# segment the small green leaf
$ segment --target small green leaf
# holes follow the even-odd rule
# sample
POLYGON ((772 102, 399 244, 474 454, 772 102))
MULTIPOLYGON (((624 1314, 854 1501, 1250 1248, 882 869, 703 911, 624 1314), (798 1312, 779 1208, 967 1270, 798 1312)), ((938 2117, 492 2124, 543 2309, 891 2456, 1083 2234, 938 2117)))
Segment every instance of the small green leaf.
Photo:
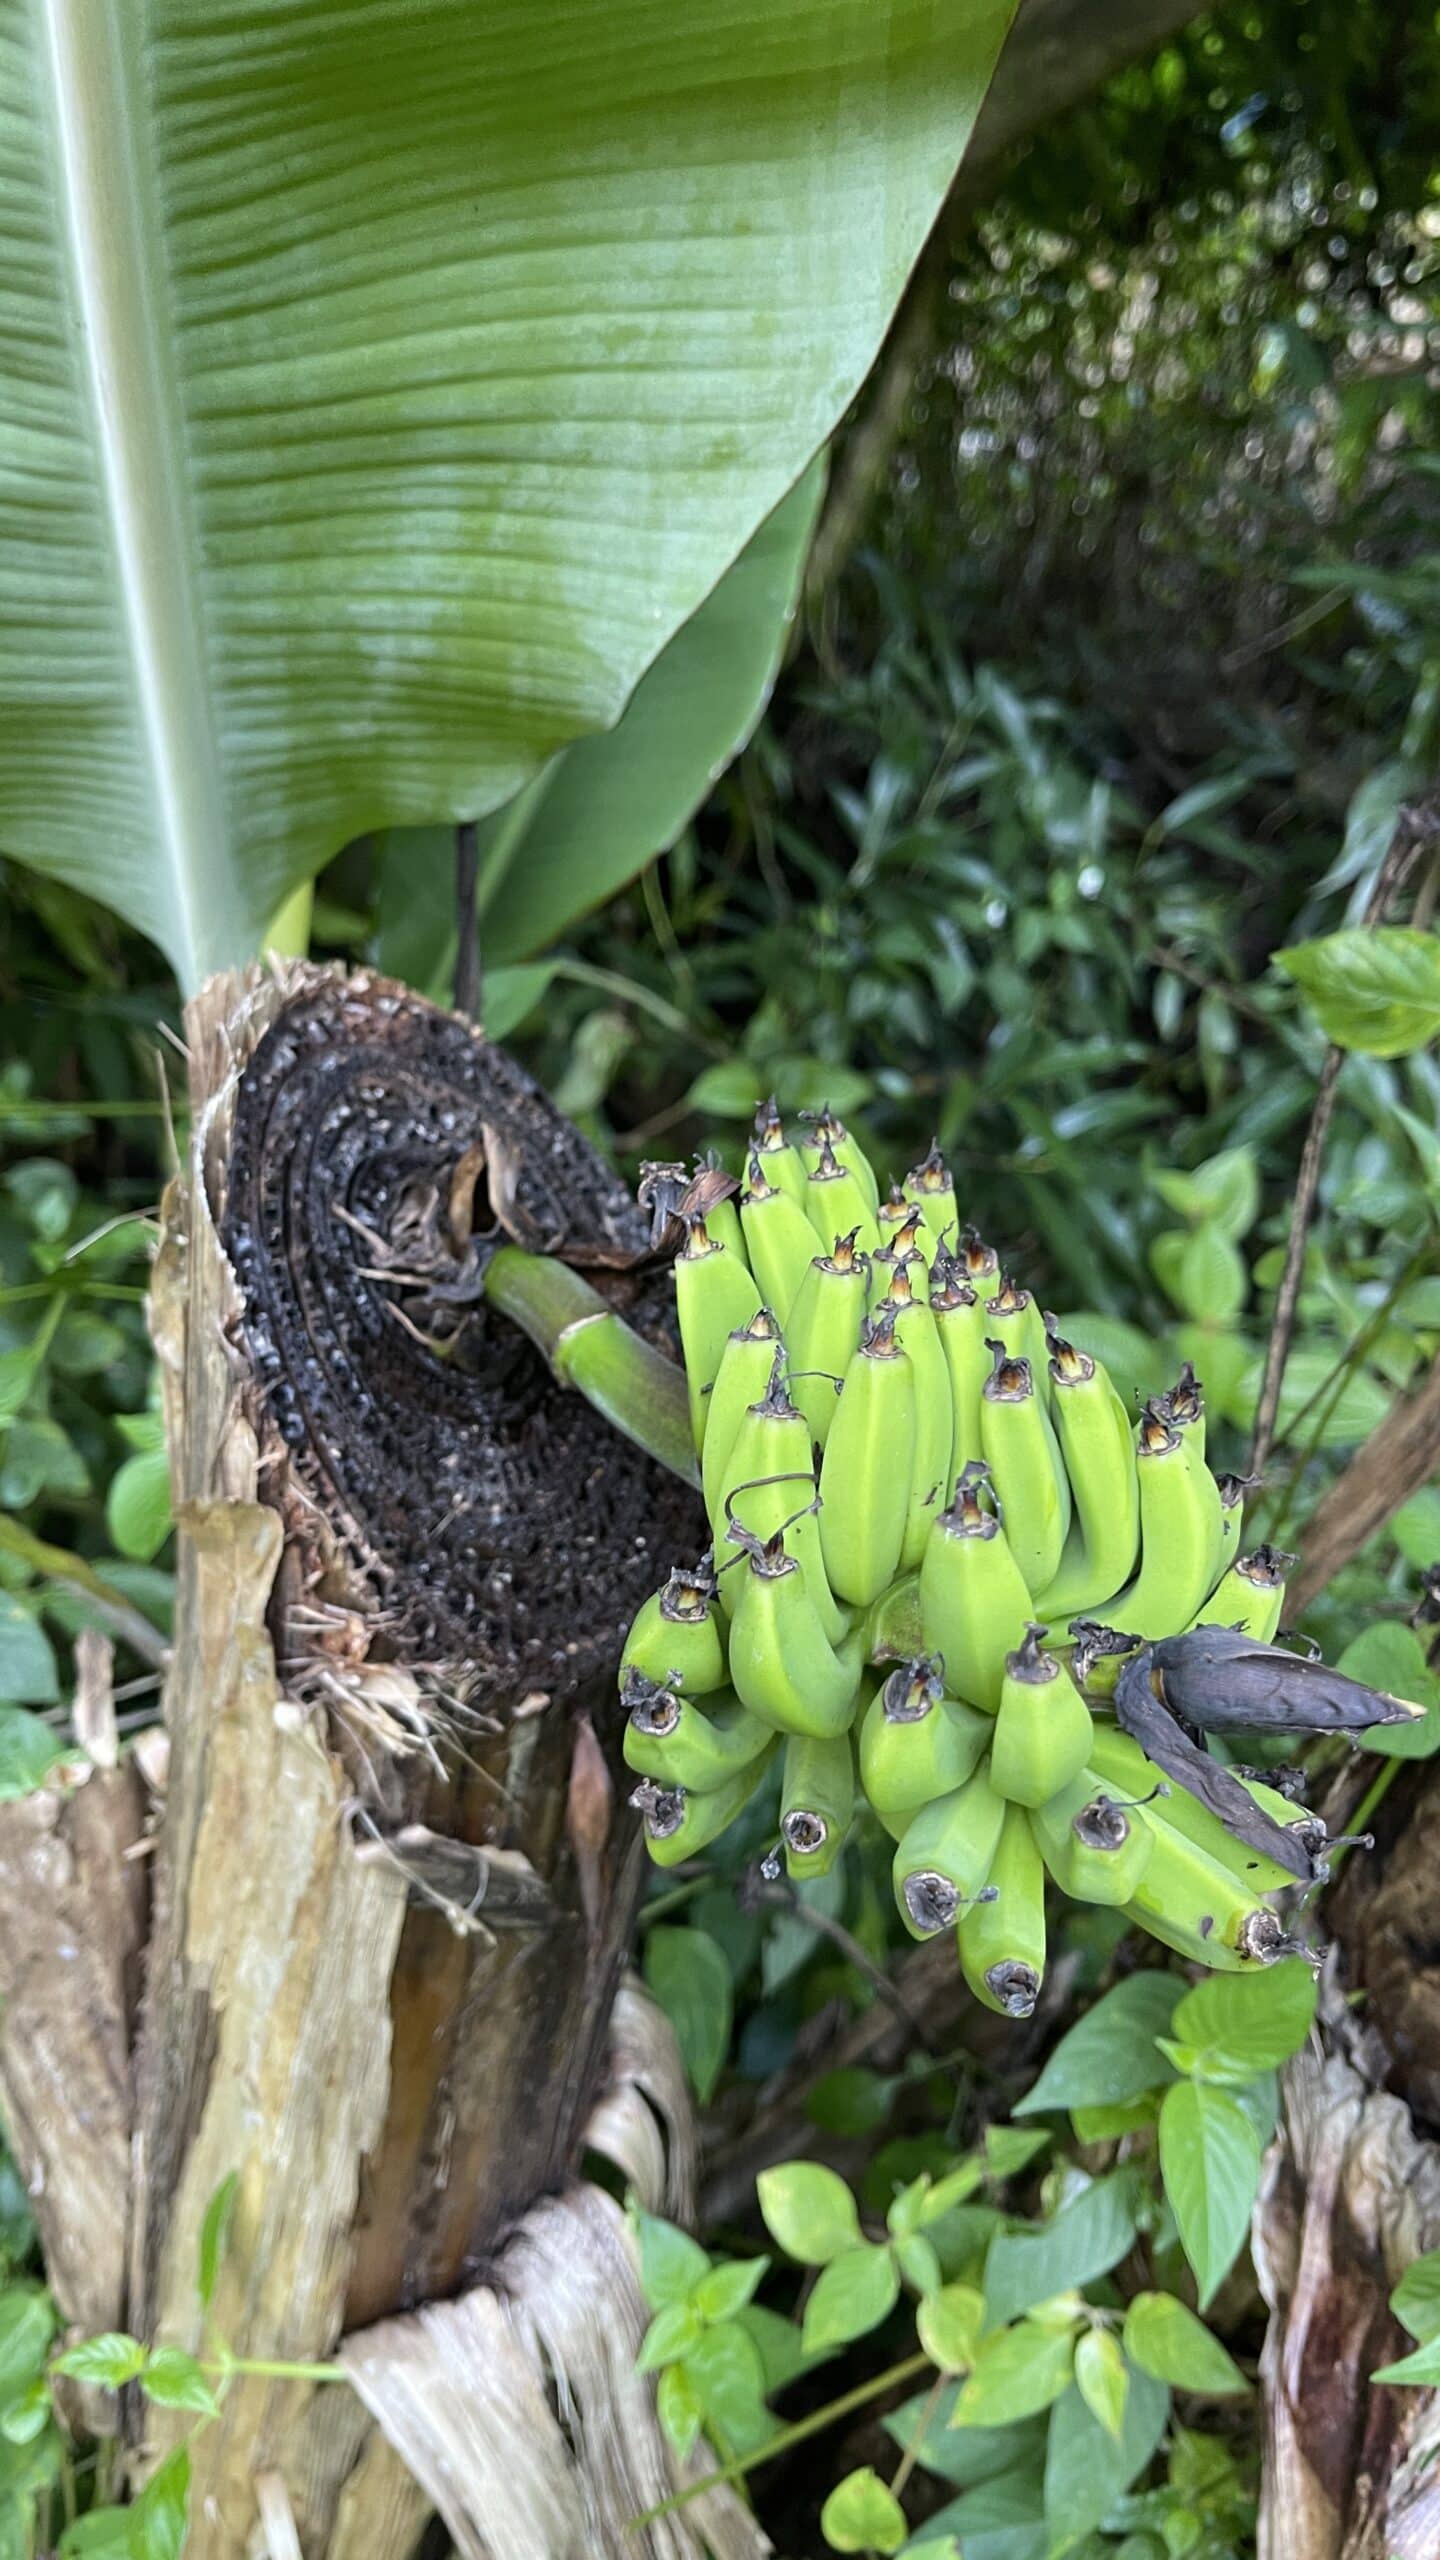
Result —
POLYGON ((131 2560, 179 2560, 186 2538, 190 2461, 188 2450, 182 2446, 153 2474, 140 2497, 129 2510, 131 2560))
POLYGON ((140 1452, 125 1461, 112 1479, 106 1501, 107 1526, 118 1552, 140 1562, 150 1562, 163 1545, 173 1526, 167 1456, 163 1449, 140 1452))
POLYGON ((1175 2215, 1181 2245, 1196 2277, 1202 2310, 1208 2303, 1244 2243, 1259 2181, 1261 2146, 1252 2123, 1227 2091, 1186 2080, 1166 2092, 1159 2119, 1160 2162, 1165 2191, 1175 2215))
MULTIPOLYGON (((1158 2116, 1158 2096, 1153 2092, 1143 2097, 1111 2105, 1072 2108, 1071 2124, 1077 2142, 1087 2145, 1115 2140, 1153 2124, 1158 2116)), ((1157 2038, 1157 2046, 1165 2040, 1157 2038)))
POLYGON ((921 2346, 940 2370, 953 2373, 967 2372, 975 2361, 985 2309, 983 2294, 975 2286, 953 2281, 919 2303, 915 2325, 921 2346))
POLYGON ((1328 1039, 1340 1047, 1385 1059, 1408 1055, 1440 1039, 1440 934, 1407 927, 1352 928, 1296 945, 1274 954, 1275 963, 1298 984, 1328 1039))
POLYGON ((1002 2426, 1033 2415, 1050 2406, 1071 2383, 1074 2359, 1074 2341, 1072 2333, 1049 2329, 1026 2319, 983 2340, 976 2363, 956 2398, 953 2426, 1002 2426))
POLYGON ((1065 2392, 1051 2410, 1043 2473, 1044 2505, 1050 2529, 1049 2543, 1040 2547, 1072 2554, 1111 2511, 1122 2494, 1149 2464, 1164 2433, 1171 2396, 1166 2388, 1136 2370, 1127 2374, 1126 2406, 1119 2438, 1112 2436, 1083 2399, 1078 2387, 1065 2392))
POLYGON ((1336 1667, 1346 1676, 1425 1708, 1422 1719, 1367 1730, 1365 1748, 1385 1757, 1410 1759, 1430 1756, 1440 1745, 1440 1679, 1431 1671, 1416 1631, 1392 1619, 1370 1625, 1342 1651, 1336 1667))
POLYGON ((920 2232, 902 2234, 893 2243, 895 2259, 904 2280, 923 2296, 938 2290, 943 2280, 941 2264, 933 2244, 920 2232))
POLYGON ((684 2362, 685 2376, 700 2406, 707 2431, 727 2457, 753 2450, 775 2431, 775 2421, 764 2405, 765 2379, 762 2358, 753 2338, 735 2321, 723 2322, 706 2330, 684 2362))
POLYGON ((1173 2034, 1204 2055, 1203 2077, 1247 2081, 1287 2060, 1303 2047, 1314 2020, 1317 1993, 1314 1975, 1306 1963, 1296 1958, 1247 1975, 1213 1974, 1183 1996, 1172 2019, 1173 2034))
POLYGON ((872 2551, 890 2555, 899 2551, 908 2531, 903 2511, 893 2493, 871 2467, 852 2471, 830 2494, 821 2509, 821 2530, 832 2549, 844 2553, 872 2551))
POLYGON ((1440 2249, 1419 2257, 1410 2264, 1390 2295, 1390 2307, 1410 2333, 1424 2344, 1440 2335, 1440 2249))
POLYGON ((750 2300, 771 2263, 768 2255, 715 2266, 697 2285, 691 2298, 695 2308, 707 2322, 729 2319, 750 2300))
POLYGON ((0 2415, 0 2435, 11 2445, 23 2446, 33 2441, 49 2423, 52 2413, 52 2400, 48 2378, 43 2375, 37 2377, 16 2397, 8 2401, 0 2415))
POLYGON ((1118 2443, 1122 2437, 1128 2393, 1128 2376, 1123 2352, 1112 2335, 1094 2327, 1082 2335, 1075 2346, 1074 2381, 1087 2408, 1109 2436, 1118 2443))
POLYGON ((1182 2301, 1156 2291, 1137 2294, 1126 2309, 1123 2333, 1124 2352, 1135 2366, 1152 2377, 1180 2389, 1212 2397, 1247 2393, 1250 2385, 1223 2345, 1182 2301))
POLYGON ((684 2365, 671 2365, 662 2373, 657 2387, 656 2406, 662 2429, 682 2461, 687 2460, 698 2438, 702 2421, 702 2413, 698 2399, 684 2365))
POLYGON ((1175 1259, 1173 1281, 1166 1283, 1182 1313, 1199 1323, 1230 1324, 1243 1308, 1248 1290, 1248 1270, 1236 1245, 1216 1225, 1206 1224, 1194 1229, 1185 1239, 1175 1259))
POLYGON ((1047 2149, 1052 2138, 1048 2128, 995 2123, 986 2129, 983 2145, 985 2169, 991 2178, 1004 2181, 1016 2175, 1047 2149))
POLYGON ((692 2302, 678 2302, 670 2305, 658 2312, 648 2326, 636 2359, 637 2371, 648 2372, 682 2360, 700 2339, 704 2325, 700 2312, 692 2302))
POLYGON ((656 1926, 647 1933, 644 1968, 646 1984, 671 2022, 694 2091, 702 2106, 711 2098, 728 2050, 731 2030, 733 1995, 730 1968, 718 1944, 704 1931, 696 1928, 656 1926))
MULTIPOLYGON (((919 2200, 919 2221, 922 2226, 934 2223, 977 2192, 984 2182, 986 2166, 980 2156, 972 2156, 930 2184, 915 2182, 922 2190, 919 2200)), ((893 2215, 900 2200, 889 2209, 893 2215)))
POLYGON ((1019 2116, 1083 2105, 1117 2104, 1134 2099, 1173 2080, 1173 2069, 1156 2051, 1155 2038, 1167 2031, 1184 1986, 1168 1973, 1153 1971, 1134 1974, 1105 1994, 1057 2044, 1033 2088, 1017 2104, 1013 2112, 1019 2116))
POLYGON ((1090 2183, 1055 2215, 1050 2224, 997 2233, 990 2245, 985 2264, 985 2292, 989 2319, 997 2326, 1064 2292, 1089 2284, 1119 2263, 1134 2242, 1139 2184, 1134 2170, 1128 2167, 1090 2183))
POLYGON ((54 2360, 54 2369, 71 2378, 107 2388, 118 2388, 141 2374, 147 2360, 147 2351, 139 2341, 123 2333, 103 2333, 79 2342, 62 2353, 54 2360))
POLYGON ((893 2308, 899 2294, 900 2280, 894 2254, 889 2245, 863 2243, 840 2254, 824 2267, 806 2303, 802 2327, 803 2342, 808 2351, 843 2344, 878 2327, 893 2308))
MULTIPOLYGON (((805 2102, 806 2114, 820 2130, 847 2137, 863 2138, 877 2132, 887 2119, 895 2090, 900 2084, 897 2078, 884 2076, 861 2066, 842 2066, 822 2076, 809 2091, 805 2102)), ((1440 1538, 1435 1549, 1440 1553, 1440 1538)))
POLYGON ((58 1668, 50 1642, 30 1611, 14 1593, 0 1589, 0 1698, 19 1706, 55 1704, 59 1696, 58 1668))
POLYGON ((1403 2358, 1376 2370, 1370 2377, 1373 2382, 1418 2386, 1433 2386, 1440 2383, 1440 2337, 1417 2347, 1403 2358))
POLYGON ((0 2402, 27 2385, 43 2371, 47 2351, 58 2324, 53 2304, 45 2288, 35 2281, 23 2280, 9 2284, 0 2295, 0 2402))
POLYGON ((200 2232, 198 2250, 197 2292, 201 2308, 208 2309, 212 2303, 221 2266, 227 2250, 239 2188, 238 2172, 232 2171, 216 2188, 207 2205, 200 2232))
POLYGON ((932 2192, 930 2176, 926 2173, 902 2186, 895 2194, 887 2210, 887 2227, 893 2237, 899 2238, 918 2229, 926 2216, 926 2207, 932 2192))
POLYGON ((25 1796, 44 1784, 48 1776, 67 1755, 64 1747, 42 1718, 18 1706, 0 1705, 0 1802, 25 1796))
POLYGON ((145 2396, 158 2405, 212 2416, 218 2414, 219 2404, 212 2386, 196 2359, 181 2349, 161 2346, 151 2354, 140 2378, 145 2396))
POLYGON ((710 2257, 697 2241, 673 2224, 632 2207, 632 2217, 638 2237, 642 2289, 647 2301, 655 2310, 689 2298, 710 2267, 710 2257))
POLYGON ((129 2560, 133 2549, 130 2530, 131 2508, 105 2507, 92 2510, 67 2526, 58 2547, 58 2560, 129 2560))
POLYGON ((851 2191, 833 2170, 815 2163, 792 2162, 761 2172, 757 2180, 757 2196, 765 2225, 779 2246, 800 2263, 824 2265, 861 2241, 858 2211, 851 2191))

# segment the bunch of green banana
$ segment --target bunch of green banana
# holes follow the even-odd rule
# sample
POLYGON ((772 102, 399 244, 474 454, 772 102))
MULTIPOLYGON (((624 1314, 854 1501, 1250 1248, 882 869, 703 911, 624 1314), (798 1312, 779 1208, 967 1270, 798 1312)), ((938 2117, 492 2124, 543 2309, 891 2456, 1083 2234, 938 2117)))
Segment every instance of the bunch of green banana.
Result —
POLYGON ((893 1838, 895 1902, 914 1935, 956 1927, 960 1964, 977 1999, 1013 2017, 1033 2010, 1045 1970, 1047 1882, 1074 1899, 1115 1906, 1200 1965, 1236 1968, 1269 1961, 1293 1946, 1273 1899, 1323 1871, 1324 1828, 1263 1782, 1226 1770, 1187 1738, 1163 1740, 1164 1681, 1116 1680, 1123 1663, 1165 1660, 1165 1642, 1208 1627, 1269 1645, 1280 1624, 1288 1559, 1267 1546, 1239 1553, 1247 1481, 1210 1473, 1203 1392, 1190 1366, 1132 1422, 1101 1361, 1068 1341, 958 1211, 952 1179, 936 1146, 885 1199, 861 1148, 828 1110, 788 1133, 773 1102, 760 1106, 738 1197, 691 1221, 676 1263, 677 1310, 713 1549, 694 1570, 677 1570, 636 1616, 621 1659, 626 1754, 652 1855, 667 1866, 708 1846, 780 1762, 779 1837, 769 1871, 823 1875, 864 1806, 893 1838))

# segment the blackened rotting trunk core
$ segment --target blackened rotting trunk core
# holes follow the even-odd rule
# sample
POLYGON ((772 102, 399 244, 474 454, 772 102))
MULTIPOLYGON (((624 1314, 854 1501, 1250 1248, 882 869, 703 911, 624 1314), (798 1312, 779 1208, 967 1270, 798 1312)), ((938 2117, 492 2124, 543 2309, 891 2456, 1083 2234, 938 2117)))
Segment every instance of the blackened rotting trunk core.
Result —
POLYGON ((486 1252, 506 1240, 576 1263, 639 1331, 671 1348, 669 1276, 649 1259, 647 1223, 620 1181, 522 1070, 471 1026, 389 980, 309 976, 260 1041, 239 1083, 222 1235, 244 1298, 246 1347, 275 1424, 338 1535, 380 1585, 398 1657, 466 1662, 479 1685, 497 1696, 574 1690, 613 1659, 633 1610, 701 1533, 694 1496, 555 1380, 540 1355, 480 1294, 486 1252))

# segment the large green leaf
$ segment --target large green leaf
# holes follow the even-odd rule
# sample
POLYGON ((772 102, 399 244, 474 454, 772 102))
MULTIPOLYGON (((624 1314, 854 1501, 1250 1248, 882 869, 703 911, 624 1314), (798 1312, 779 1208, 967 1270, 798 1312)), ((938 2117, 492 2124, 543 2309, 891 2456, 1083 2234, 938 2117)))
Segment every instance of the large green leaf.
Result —
POLYGON ((0 840, 10 852, 106 898, 163 944, 186 981, 249 951, 284 895, 346 839, 379 826, 480 815, 510 799, 568 739, 613 723, 645 669, 784 495, 858 386, 967 138, 1009 15, 1009 0, 615 0, 603 11, 560 0, 230 0, 0 0, 0 840))
MULTIPOLYGON (((792 620, 824 479, 817 460, 752 537, 746 548, 646 672, 615 727, 577 740, 551 760, 514 800, 485 819, 478 830, 478 918, 486 978, 482 1016, 495 1037, 506 1037, 490 972, 555 939, 573 919, 620 888, 677 839, 716 777, 746 743, 763 710, 792 620)), ((444 1001, 453 982, 457 939, 451 830, 402 828, 379 838, 376 958, 386 970, 444 1001)))

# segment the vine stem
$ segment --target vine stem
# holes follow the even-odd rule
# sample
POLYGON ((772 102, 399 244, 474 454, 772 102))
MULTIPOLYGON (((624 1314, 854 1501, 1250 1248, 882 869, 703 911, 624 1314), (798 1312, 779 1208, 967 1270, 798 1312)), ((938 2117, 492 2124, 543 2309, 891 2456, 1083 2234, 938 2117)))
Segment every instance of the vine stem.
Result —
POLYGON ((640 1338, 577 1271, 551 1257, 532 1255, 513 1245, 500 1246, 483 1274, 486 1300, 518 1326, 544 1356, 555 1375, 583 1395, 610 1424, 682 1480, 699 1487, 700 1477, 689 1420, 685 1379, 680 1367, 640 1338))
POLYGON ((316 2363, 236 2357, 228 2357, 222 2360, 199 2360, 202 2371, 224 2381, 239 2376, 327 2383, 350 2383, 351 2377, 344 2367, 335 2363, 316 2363))
POLYGON ((729 2483, 771 2461, 902 2382, 931 2367, 930 2357, 919 2351, 774 2435, 756 2452, 717 2469, 629 2521, 628 2531, 635 2532, 725 2483, 729 2483))

